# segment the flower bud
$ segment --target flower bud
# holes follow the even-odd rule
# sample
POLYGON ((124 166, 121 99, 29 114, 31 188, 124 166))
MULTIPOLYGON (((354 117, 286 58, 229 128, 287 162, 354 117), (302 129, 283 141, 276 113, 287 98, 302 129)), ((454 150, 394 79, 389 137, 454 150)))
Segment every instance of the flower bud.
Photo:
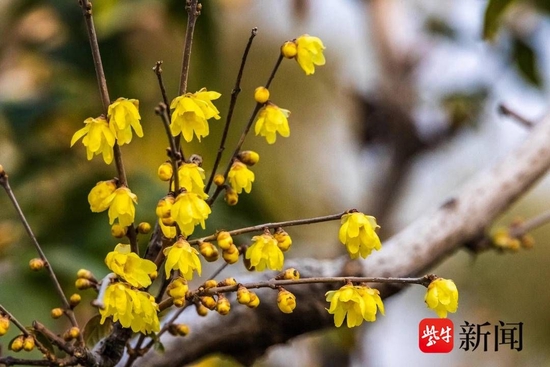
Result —
POLYGON ((216 186, 221 186, 225 183, 225 179, 223 175, 221 174, 216 174, 214 177, 213 181, 216 186))
POLYGON ((148 234, 151 230, 151 225, 147 222, 142 222, 137 226, 138 233, 143 234, 148 234))
POLYGON ((296 300, 294 295, 290 292, 284 289, 281 289, 278 294, 277 301, 278 308, 284 313, 292 313, 296 306, 296 300))
POLYGON ((295 42, 291 41, 288 41, 283 44, 281 48, 281 52, 284 57, 288 59, 291 59, 295 57, 297 53, 297 46, 295 42))
POLYGON ((222 231, 218 233, 217 238, 217 242, 219 247, 223 250, 227 250, 233 245, 233 241, 232 237, 229 232, 225 231, 222 231))
POLYGON ((250 302, 246 305, 250 308, 256 308, 259 306, 260 302, 260 300, 258 296, 254 292, 250 292, 250 302))
POLYGON ((203 288, 209 289, 207 288, 212 288, 217 287, 218 282, 217 281, 213 279, 210 279, 206 281, 203 286, 205 287, 203 288))
POLYGON ((92 272, 86 269, 80 269, 77 273, 77 278, 87 279, 90 280, 94 280, 95 278, 92 273, 92 272))
POLYGON ((185 298, 188 291, 188 285, 186 280, 182 277, 179 277, 175 279, 167 286, 166 293, 171 297, 175 299, 183 299, 185 298))
POLYGON ((10 322, 9 318, 5 316, 1 316, 3 317, 0 317, 0 336, 1 336, 5 335, 8 331, 9 330, 10 322))
POLYGON ((171 210, 172 206, 175 201, 174 197, 170 195, 166 195, 163 199, 159 200, 159 201, 156 208, 156 214, 159 218, 163 219, 164 218, 170 218, 171 214, 171 210))
POLYGON ((222 252, 222 256, 225 261, 229 264, 233 264, 237 262, 239 258, 239 252, 235 245, 231 245, 229 249, 227 250, 223 250, 222 252))
POLYGON ((153 272, 149 274, 148 273, 149 278, 153 281, 158 277, 158 271, 155 271, 153 272))
POLYGON ((23 345, 23 349, 26 351, 31 351, 34 349, 35 345, 35 341, 33 336, 29 335, 24 340, 23 345))
POLYGON ((55 308, 51 310, 51 316, 53 319, 57 319, 61 317, 64 313, 64 310, 61 308, 55 308))
POLYGON ((179 308, 183 307, 186 303, 186 300, 183 298, 173 299, 173 304, 174 306, 179 308))
POLYGON ((229 313, 231 306, 229 301, 226 297, 221 294, 220 294, 218 298, 218 301, 216 305, 216 311, 221 315, 226 315, 229 313))
POLYGON ((116 223, 112 225, 111 230, 111 235, 116 238, 122 238, 126 235, 127 231, 127 227, 124 227, 117 223, 116 223))
POLYGON ((283 252, 287 251, 290 247, 292 243, 291 237, 290 237, 286 231, 280 227, 274 232, 274 238, 278 241, 277 245, 283 252))
POLYGON ((189 328, 187 325, 183 324, 173 324, 173 325, 175 328, 176 334, 180 336, 185 336, 189 334, 189 328))
POLYGON ((255 101, 260 104, 263 104, 269 100, 270 94, 268 89, 262 86, 255 88, 254 97, 255 101))
POLYGON ((240 161, 248 166, 252 166, 256 164, 259 160, 260 158, 258 153, 254 151, 249 150, 245 151, 240 151, 237 157, 240 161))
POLYGON ((70 306, 74 308, 75 307, 80 303, 81 299, 81 298, 80 294, 76 293, 75 293, 71 295, 69 299, 70 306))
POLYGON ((224 281, 219 282, 218 286, 232 286, 237 284, 236 278, 230 277, 223 280, 224 281))
POLYGON ((93 284, 90 280, 82 278, 78 278, 75 283, 76 288, 80 290, 85 290, 90 288, 94 285, 93 284))
POLYGON ((212 243, 208 242, 201 242, 199 246, 199 251, 206 261, 211 262, 215 261, 219 258, 219 254, 218 250, 212 243))
POLYGON ((203 317, 207 315, 209 310, 203 305, 199 303, 197 303, 196 305, 195 303, 197 313, 198 315, 203 317))
POLYGON ((300 275, 298 271, 294 268, 291 268, 287 269, 283 272, 282 279, 289 280, 295 280, 300 279, 300 275))
POLYGON ((213 310, 215 309, 217 304, 216 300, 214 300, 214 298, 210 296, 203 296, 199 298, 202 304, 206 307, 211 310, 213 310))
POLYGON ((22 335, 20 335, 13 340, 9 348, 13 351, 16 352, 18 352, 22 350, 24 345, 25 337, 22 335))
POLYGON ((226 186, 225 188, 225 192, 224 199, 227 203, 228 205, 233 206, 237 204, 238 202, 238 195, 236 191, 232 188, 230 186, 226 186))
POLYGON ((238 289, 237 294, 237 299, 239 303, 245 305, 249 304, 251 300, 250 298, 251 292, 246 288, 242 286, 241 285, 238 289))
POLYGON ((44 268, 45 264, 45 262, 40 258, 34 258, 29 261, 29 265, 30 269, 34 271, 38 271, 44 268))
POLYGON ((80 329, 77 327, 71 327, 68 332, 68 336, 69 335, 71 339, 75 339, 79 337, 80 335, 80 329))
POLYGON ((169 162, 163 162, 159 167, 157 173, 158 176, 161 181, 168 181, 172 178, 173 172, 173 168, 171 163, 169 162))

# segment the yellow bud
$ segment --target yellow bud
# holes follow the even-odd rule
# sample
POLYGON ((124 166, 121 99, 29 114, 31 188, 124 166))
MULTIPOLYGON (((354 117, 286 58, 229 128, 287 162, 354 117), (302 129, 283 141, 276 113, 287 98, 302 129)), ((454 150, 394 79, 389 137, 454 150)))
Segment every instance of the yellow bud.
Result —
POLYGON ((187 325, 183 324, 174 324, 175 327, 177 335, 184 336, 188 335, 189 333, 189 328, 187 325))
POLYGON ((117 223, 116 223, 112 225, 111 230, 111 235, 116 238, 121 238, 125 236, 127 232, 127 227, 124 227, 117 223))
POLYGON ((4 316, 2 317, 0 317, 0 336, 4 335, 8 332, 10 324, 9 318, 4 316))
POLYGON ((80 335, 80 329, 77 327, 71 327, 68 332, 68 333, 71 338, 71 339, 75 339, 79 337, 80 335))
POLYGON ((204 296, 199 298, 202 304, 206 307, 211 310, 214 310, 216 307, 217 302, 215 301, 213 297, 209 296, 204 296))
POLYGON ((204 305, 197 303, 196 305, 195 303, 197 313, 199 316, 203 316, 203 317, 207 315, 209 310, 204 305))
POLYGON ((137 229, 140 234, 148 234, 151 230, 151 226, 149 223, 145 222, 141 222, 138 226, 137 229))
POLYGON ((199 246, 199 251, 206 261, 211 262, 215 261, 219 258, 219 254, 218 250, 212 243, 208 242, 201 242, 199 246))
POLYGON ((86 269, 80 269, 77 273, 77 278, 81 278, 90 280, 94 280, 95 278, 92 273, 92 272, 86 269))
POLYGON ((187 280, 181 277, 179 277, 175 279, 167 286, 166 293, 171 297, 175 299, 183 299, 185 298, 188 291, 188 287, 187 280))
POLYGON ((216 186, 221 186, 225 183, 225 179, 223 175, 221 174, 216 174, 214 177, 213 181, 216 186))
POLYGON ((300 279, 300 275, 298 271, 297 270, 293 268, 289 268, 284 271, 283 276, 282 278, 288 280, 295 280, 300 279))
POLYGON ((69 299, 70 306, 73 307, 77 306, 80 302, 81 301, 81 297, 80 294, 76 293, 75 293, 71 295, 69 299))
POLYGON ((219 247, 223 250, 228 250, 233 244, 233 240, 231 235, 226 231, 222 231, 218 233, 217 238, 217 242, 219 247))
POLYGON ((258 296, 254 292, 250 292, 250 302, 246 305, 250 308, 256 308, 259 306, 260 302, 260 300, 258 296))
POLYGON ((209 288, 213 288, 217 286, 218 282, 217 281, 213 279, 210 279, 206 281, 203 286, 207 289, 209 288))
POLYGON ((291 41, 288 41, 283 44, 281 48, 281 52, 284 57, 288 59, 291 59, 295 57, 297 53, 297 46, 295 42, 291 41))
POLYGON ((224 198, 228 205, 233 206, 237 204, 238 202, 238 195, 236 191, 232 188, 230 186, 226 186, 226 188, 224 198))
POLYGON ((22 335, 19 336, 13 340, 10 346, 10 349, 15 352, 18 352, 22 350, 24 345, 25 337, 22 335))
POLYGON ((165 162, 160 165, 158 169, 157 174, 160 180, 164 181, 168 181, 172 178, 173 172, 173 168, 170 162, 165 162))
POLYGON ((75 283, 76 288, 80 290, 83 290, 91 288, 93 285, 93 284, 90 280, 82 278, 78 278, 75 283))
POLYGON ((222 252, 222 256, 225 261, 229 264, 233 264, 237 262, 239 258, 239 252, 237 248, 236 252, 233 248, 236 249, 236 246, 232 245, 228 250, 223 250, 222 252))
POLYGON ((45 264, 45 263, 42 259, 38 258, 34 258, 29 261, 29 265, 30 269, 34 271, 38 271, 44 268, 45 264))
POLYGON ((230 311, 231 306, 229 300, 222 295, 220 295, 216 306, 216 311, 221 315, 227 315, 230 311))
POLYGON ((274 238, 278 241, 277 245, 283 252, 287 251, 290 247, 292 243, 291 237, 290 237, 286 231, 279 227, 274 234, 274 238))
POLYGON ((218 284, 220 286, 232 286, 237 284, 237 282, 235 278, 231 277, 225 279, 218 284))
POLYGON ((294 295, 290 292, 284 289, 283 289, 279 291, 277 299, 277 304, 279 309, 284 313, 292 313, 296 306, 296 300, 294 295))
POLYGON ((252 166, 256 164, 259 160, 260 158, 258 153, 250 150, 246 150, 248 151, 241 151, 238 155, 237 157, 240 161, 248 166, 252 166))
POLYGON ((247 288, 240 286, 237 292, 237 299, 240 304, 242 304, 246 305, 250 303, 250 295, 251 293, 247 288))
POLYGON ((148 274, 150 279, 153 280, 154 280, 158 277, 158 273, 159 272, 155 271, 153 272, 149 274, 148 274))
POLYGON ((174 306, 179 308, 184 306, 186 302, 187 301, 183 298, 176 298, 178 299, 174 299, 173 302, 174 306))
POLYGON ((24 339, 23 345, 23 349, 26 351, 31 351, 33 350, 35 346, 35 342, 34 337, 29 335, 29 336, 24 339))
POLYGON ((164 225, 167 226, 172 227, 170 226, 175 226, 176 223, 174 219, 170 217, 166 218, 162 218, 161 220, 164 225))
POLYGON ((256 88, 254 94, 254 98, 257 103, 263 104, 269 100, 270 94, 268 89, 262 86, 256 88))
POLYGON ((156 215, 160 218, 170 218, 171 214, 171 210, 172 206, 175 201, 174 197, 170 195, 166 195, 163 199, 159 200, 159 201, 156 208, 156 215))
POLYGON ((64 313, 64 310, 61 308, 55 308, 51 310, 51 316, 53 319, 57 319, 61 317, 64 313))

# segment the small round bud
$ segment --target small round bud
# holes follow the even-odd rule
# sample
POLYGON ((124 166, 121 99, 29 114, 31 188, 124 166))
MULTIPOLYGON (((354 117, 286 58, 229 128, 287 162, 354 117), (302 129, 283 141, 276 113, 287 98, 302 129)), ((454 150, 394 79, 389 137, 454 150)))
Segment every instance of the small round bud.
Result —
POLYGON ((20 335, 13 340, 9 348, 13 351, 16 352, 18 352, 22 350, 24 345, 25 337, 22 335, 20 335))
POLYGON ((179 299, 174 299, 173 302, 174 306, 179 308, 184 306, 186 302, 187 301, 183 298, 177 298, 179 299))
POLYGON ((94 280, 95 278, 92 273, 92 272, 86 269, 80 269, 77 273, 77 278, 87 279, 90 280, 94 280))
POLYGON ((248 166, 252 166, 256 164, 259 160, 260 158, 258 153, 254 151, 249 150, 245 151, 240 151, 237 157, 240 161, 248 166))
POLYGON ((166 293, 171 297, 175 299, 185 299, 186 295, 188 291, 188 286, 187 282, 184 278, 180 277, 179 277, 175 279, 167 286, 166 293))
POLYGON ((251 292, 246 288, 242 286, 241 285, 238 289, 237 294, 237 299, 240 304, 246 305, 250 303, 250 296, 251 292))
POLYGON ((219 258, 219 254, 218 250, 212 243, 208 242, 201 242, 199 246, 199 251, 203 257, 204 257, 207 262, 211 262, 215 261, 219 258))
POLYGON ((277 245, 281 251, 286 252, 291 246, 292 242, 291 238, 286 231, 280 227, 274 232, 274 238, 278 241, 277 245))
POLYGON ((81 302, 81 298, 80 294, 76 293, 75 293, 71 295, 69 299, 70 306, 74 308, 75 307, 81 302))
POLYGON ((203 288, 209 289, 207 288, 212 288, 217 287, 218 282, 217 281, 213 279, 210 279, 206 281, 203 286, 205 287, 203 288))
POLYGON ((142 222, 137 226, 138 233, 143 234, 148 234, 151 230, 151 225, 147 222, 142 222))
POLYGON ((286 269, 283 274, 282 279, 289 280, 295 280, 300 279, 300 275, 298 271, 294 268, 288 268, 290 269, 286 269))
POLYGON ((93 284, 90 280, 82 278, 80 278, 76 280, 75 285, 77 289, 81 290, 85 290, 90 288, 94 285, 93 284))
POLYGON ((171 210, 172 206, 175 201, 174 197, 170 195, 167 195, 157 203, 156 211, 156 215, 160 218, 170 218, 171 214, 171 210))
POLYGON ((220 294, 218 301, 216 305, 216 311, 221 315, 227 315, 230 311, 231 306, 229 300, 224 296, 220 294))
POLYGON ((278 294, 277 301, 278 308, 284 313, 292 313, 296 306, 296 299, 294 295, 290 292, 284 289, 281 289, 278 294))
POLYGON ((223 250, 222 252, 222 256, 225 261, 229 264, 233 264, 237 262, 239 258, 239 252, 235 245, 233 245, 227 250, 223 250))
POLYGON ((172 178, 173 172, 173 168, 170 162, 163 162, 159 167, 157 173, 158 176, 161 181, 168 181, 172 178))
POLYGON ((212 296, 204 296, 199 298, 202 304, 206 307, 211 310, 214 310, 216 307, 217 303, 212 296))
POLYGON ((127 231, 127 227, 124 227, 117 223, 116 223, 112 225, 111 230, 111 235, 116 238, 122 238, 126 235, 127 231))
POLYGON ((1 336, 5 335, 8 331, 10 326, 10 322, 8 317, 4 316, 0 317, 0 336, 1 336))
POLYGON ((233 241, 232 237, 229 232, 225 231, 222 231, 218 233, 217 238, 217 242, 219 247, 223 250, 227 250, 233 245, 233 241))
POLYGON ((235 278, 231 277, 225 279, 218 284, 218 286, 232 286, 237 284, 237 282, 235 278))
POLYGON ((71 339, 75 339, 79 337, 80 335, 80 329, 77 327, 71 327, 68 331, 68 335, 69 335, 71 339))
POLYGON ((64 313, 64 310, 61 308, 55 308, 51 310, 51 316, 53 319, 57 319, 61 317, 64 313))
POLYGON ((34 271, 38 271, 44 268, 45 264, 45 262, 40 258, 34 258, 29 261, 29 265, 30 269, 34 271))
POLYGON ((216 174, 214 177, 213 181, 216 186, 221 186, 225 183, 225 179, 223 175, 221 174, 216 174))
POLYGON ((250 302, 246 305, 250 308, 256 308, 259 306, 260 302, 260 300, 258 296, 254 292, 250 292, 250 302))
POLYGON ((185 336, 189 334, 189 328, 187 325, 183 324, 173 324, 175 327, 176 334, 180 336, 185 336))
POLYGON ((229 186, 226 186, 225 188, 225 192, 224 199, 227 203, 228 205, 233 206, 237 204, 238 202, 238 195, 236 191, 229 186))
POLYGON ((24 340, 23 345, 23 349, 26 351, 31 351, 34 349, 35 345, 35 341, 33 336, 29 335, 24 340))
POLYGON ((161 220, 164 225, 167 226, 171 227, 175 226, 176 223, 174 219, 170 217, 166 218, 162 218, 161 220))
POLYGON ((297 46, 295 42, 291 41, 288 41, 283 44, 281 48, 281 52, 284 57, 288 59, 291 59, 295 57, 297 53, 297 46))
POLYGON ((195 303, 197 313, 198 315, 203 317, 207 315, 209 310, 203 305, 199 303, 197 303, 196 305, 195 303))
POLYGON ((254 98, 257 103, 263 104, 269 100, 270 94, 269 90, 266 88, 262 86, 255 88, 254 94, 254 98))

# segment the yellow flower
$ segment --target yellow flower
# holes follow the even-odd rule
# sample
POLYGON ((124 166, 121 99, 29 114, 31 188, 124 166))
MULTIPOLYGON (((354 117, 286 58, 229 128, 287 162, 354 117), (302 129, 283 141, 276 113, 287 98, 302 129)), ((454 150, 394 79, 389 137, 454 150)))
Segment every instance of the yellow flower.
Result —
POLYGON ((102 212, 108 208, 111 202, 107 199, 111 197, 111 194, 113 194, 117 187, 115 180, 109 180, 107 181, 102 181, 98 182, 94 188, 93 187, 88 196, 88 201, 92 212, 102 212))
POLYGON ((347 316, 347 326, 349 328, 361 325, 363 321, 363 316, 365 308, 365 302, 361 294, 355 286, 348 284, 335 291, 330 291, 326 293, 326 301, 330 303, 329 313, 334 315, 334 322, 336 327, 340 327, 342 324, 345 317, 347 316))
POLYGON ((363 313, 363 318, 367 321, 372 322, 376 320, 377 308, 383 316, 384 314, 384 306, 381 299, 379 291, 365 286, 359 286, 361 287, 356 287, 364 302, 365 306, 363 313))
POLYGON ((108 286, 105 293, 104 302, 105 308, 99 310, 101 317, 100 323, 103 324, 108 316, 112 316, 114 322, 119 321, 122 326, 126 328, 130 328, 135 332, 147 333, 160 331, 160 324, 158 318, 158 305, 154 302, 154 298, 147 293, 134 290, 123 283, 115 283, 108 286))
POLYGON ((269 144, 275 143, 276 139, 276 135, 277 131, 282 137, 288 137, 290 133, 288 122, 288 118, 290 114, 290 111, 281 108, 268 101, 265 106, 259 111, 258 118, 255 125, 255 134, 258 135, 264 136, 269 144))
POLYGON ((246 193, 250 193, 252 187, 252 183, 255 179, 255 175, 243 162, 235 161, 232 165, 229 172, 227 177, 230 185, 238 194, 242 193, 243 188, 246 193))
POLYGON ((120 187, 113 192, 106 200, 110 201, 110 205, 108 213, 110 222, 108 223, 112 225, 117 218, 119 223, 119 224, 124 227, 131 225, 134 221, 135 213, 135 208, 134 203, 137 203, 137 196, 130 191, 127 187, 120 187))
POLYGON ((458 307, 458 291, 455 283, 451 280, 440 278, 434 280, 429 284, 427 292, 425 296, 425 301, 428 307, 435 311, 440 318, 446 318, 448 312, 455 313, 458 307))
POLYGON ((277 245, 277 241, 269 234, 263 234, 260 236, 256 236, 251 239, 255 242, 248 248, 245 255, 246 259, 250 259, 250 265, 254 267, 258 271, 262 271, 266 268, 273 270, 282 270, 284 261, 284 255, 277 245))
POLYGON ((221 95, 220 93, 211 91, 209 92, 204 88, 195 93, 187 93, 174 99, 171 103, 170 108, 173 109, 170 126, 172 135, 177 136, 181 132, 186 141, 191 142, 194 133, 200 142, 201 137, 209 135, 209 128, 207 120, 211 118, 220 119, 218 110, 211 101, 218 99, 221 95))
POLYGON ((116 135, 118 145, 122 145, 130 143, 132 139, 132 127, 138 137, 143 137, 143 131, 140 122, 141 117, 138 110, 139 106, 139 101, 135 99, 119 98, 109 106, 108 111, 109 126, 115 137, 116 135))
POLYGON ((143 259, 135 253, 131 252, 130 245, 122 244, 118 244, 113 251, 108 253, 105 259, 105 262, 108 268, 133 286, 139 288, 144 288, 149 286, 152 282, 149 275, 157 270, 156 264, 149 260, 143 259))
POLYGON ((187 282, 185 278, 179 277, 175 279, 168 285, 166 292, 169 296, 175 299, 184 299, 188 291, 188 286, 187 282))
POLYGON ((185 188, 187 192, 192 192, 198 194, 203 200, 209 197, 204 191, 205 183, 204 185, 205 174, 204 170, 195 163, 185 163, 178 168, 178 176, 180 188, 181 187, 185 188))
POLYGON ((110 164, 113 159, 113 147, 115 143, 115 136, 109 128, 109 126, 106 120, 103 116, 96 118, 89 118, 84 121, 86 126, 75 133, 71 140, 71 147, 81 138, 83 137, 82 143, 86 147, 87 153, 87 159, 90 160, 96 155, 102 154, 106 164, 110 164))
POLYGON ((296 59, 301 68, 305 71, 306 75, 314 74, 315 70, 315 64, 320 66, 325 64, 325 58, 323 54, 324 46, 321 40, 317 37, 315 37, 304 34, 296 39, 297 50, 296 59))
POLYGON ((292 313, 296 306, 296 297, 290 292, 286 290, 282 290, 278 292, 277 303, 278 307, 282 313, 292 313))
POLYGON ((200 277, 201 273, 201 265, 197 250, 190 246, 188 242, 181 238, 172 245, 163 250, 166 257, 165 264, 165 271, 167 280, 170 276, 171 270, 179 270, 181 275, 188 280, 192 280, 193 276, 193 272, 195 269, 200 277))
POLYGON ((178 225, 180 229, 185 236, 188 236, 192 234, 196 225, 200 224, 203 229, 205 228, 205 221, 211 212, 211 210, 207 203, 196 193, 188 192, 184 192, 179 194, 171 208, 171 217, 178 225))
POLYGON ((356 212, 343 215, 341 221, 341 226, 339 232, 339 239, 346 247, 351 258, 356 259, 360 256, 365 259, 371 253, 373 249, 380 250, 381 244, 375 229, 379 228, 374 217, 366 215, 362 213, 356 212))
POLYGON ((163 223, 162 219, 159 219, 159 224, 161 228, 163 235, 167 238, 173 238, 176 236, 177 232, 175 227, 173 226, 168 226, 163 223))

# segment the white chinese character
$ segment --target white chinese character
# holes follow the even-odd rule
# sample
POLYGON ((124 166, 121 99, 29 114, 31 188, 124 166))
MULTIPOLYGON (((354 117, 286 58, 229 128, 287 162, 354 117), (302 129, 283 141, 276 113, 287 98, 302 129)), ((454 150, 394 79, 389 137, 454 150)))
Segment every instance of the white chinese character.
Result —
POLYGON ((447 327, 441 329, 440 334, 441 339, 442 339, 447 343, 451 342, 450 341, 451 336, 450 332, 453 330, 451 328, 447 326, 447 327))
POLYGON ((428 342, 425 346, 431 346, 436 344, 436 341, 440 339, 440 337, 436 334, 440 333, 434 328, 436 327, 432 325, 431 328, 427 325, 426 326, 426 330, 423 331, 422 335, 422 339, 427 338, 428 338, 428 342))

